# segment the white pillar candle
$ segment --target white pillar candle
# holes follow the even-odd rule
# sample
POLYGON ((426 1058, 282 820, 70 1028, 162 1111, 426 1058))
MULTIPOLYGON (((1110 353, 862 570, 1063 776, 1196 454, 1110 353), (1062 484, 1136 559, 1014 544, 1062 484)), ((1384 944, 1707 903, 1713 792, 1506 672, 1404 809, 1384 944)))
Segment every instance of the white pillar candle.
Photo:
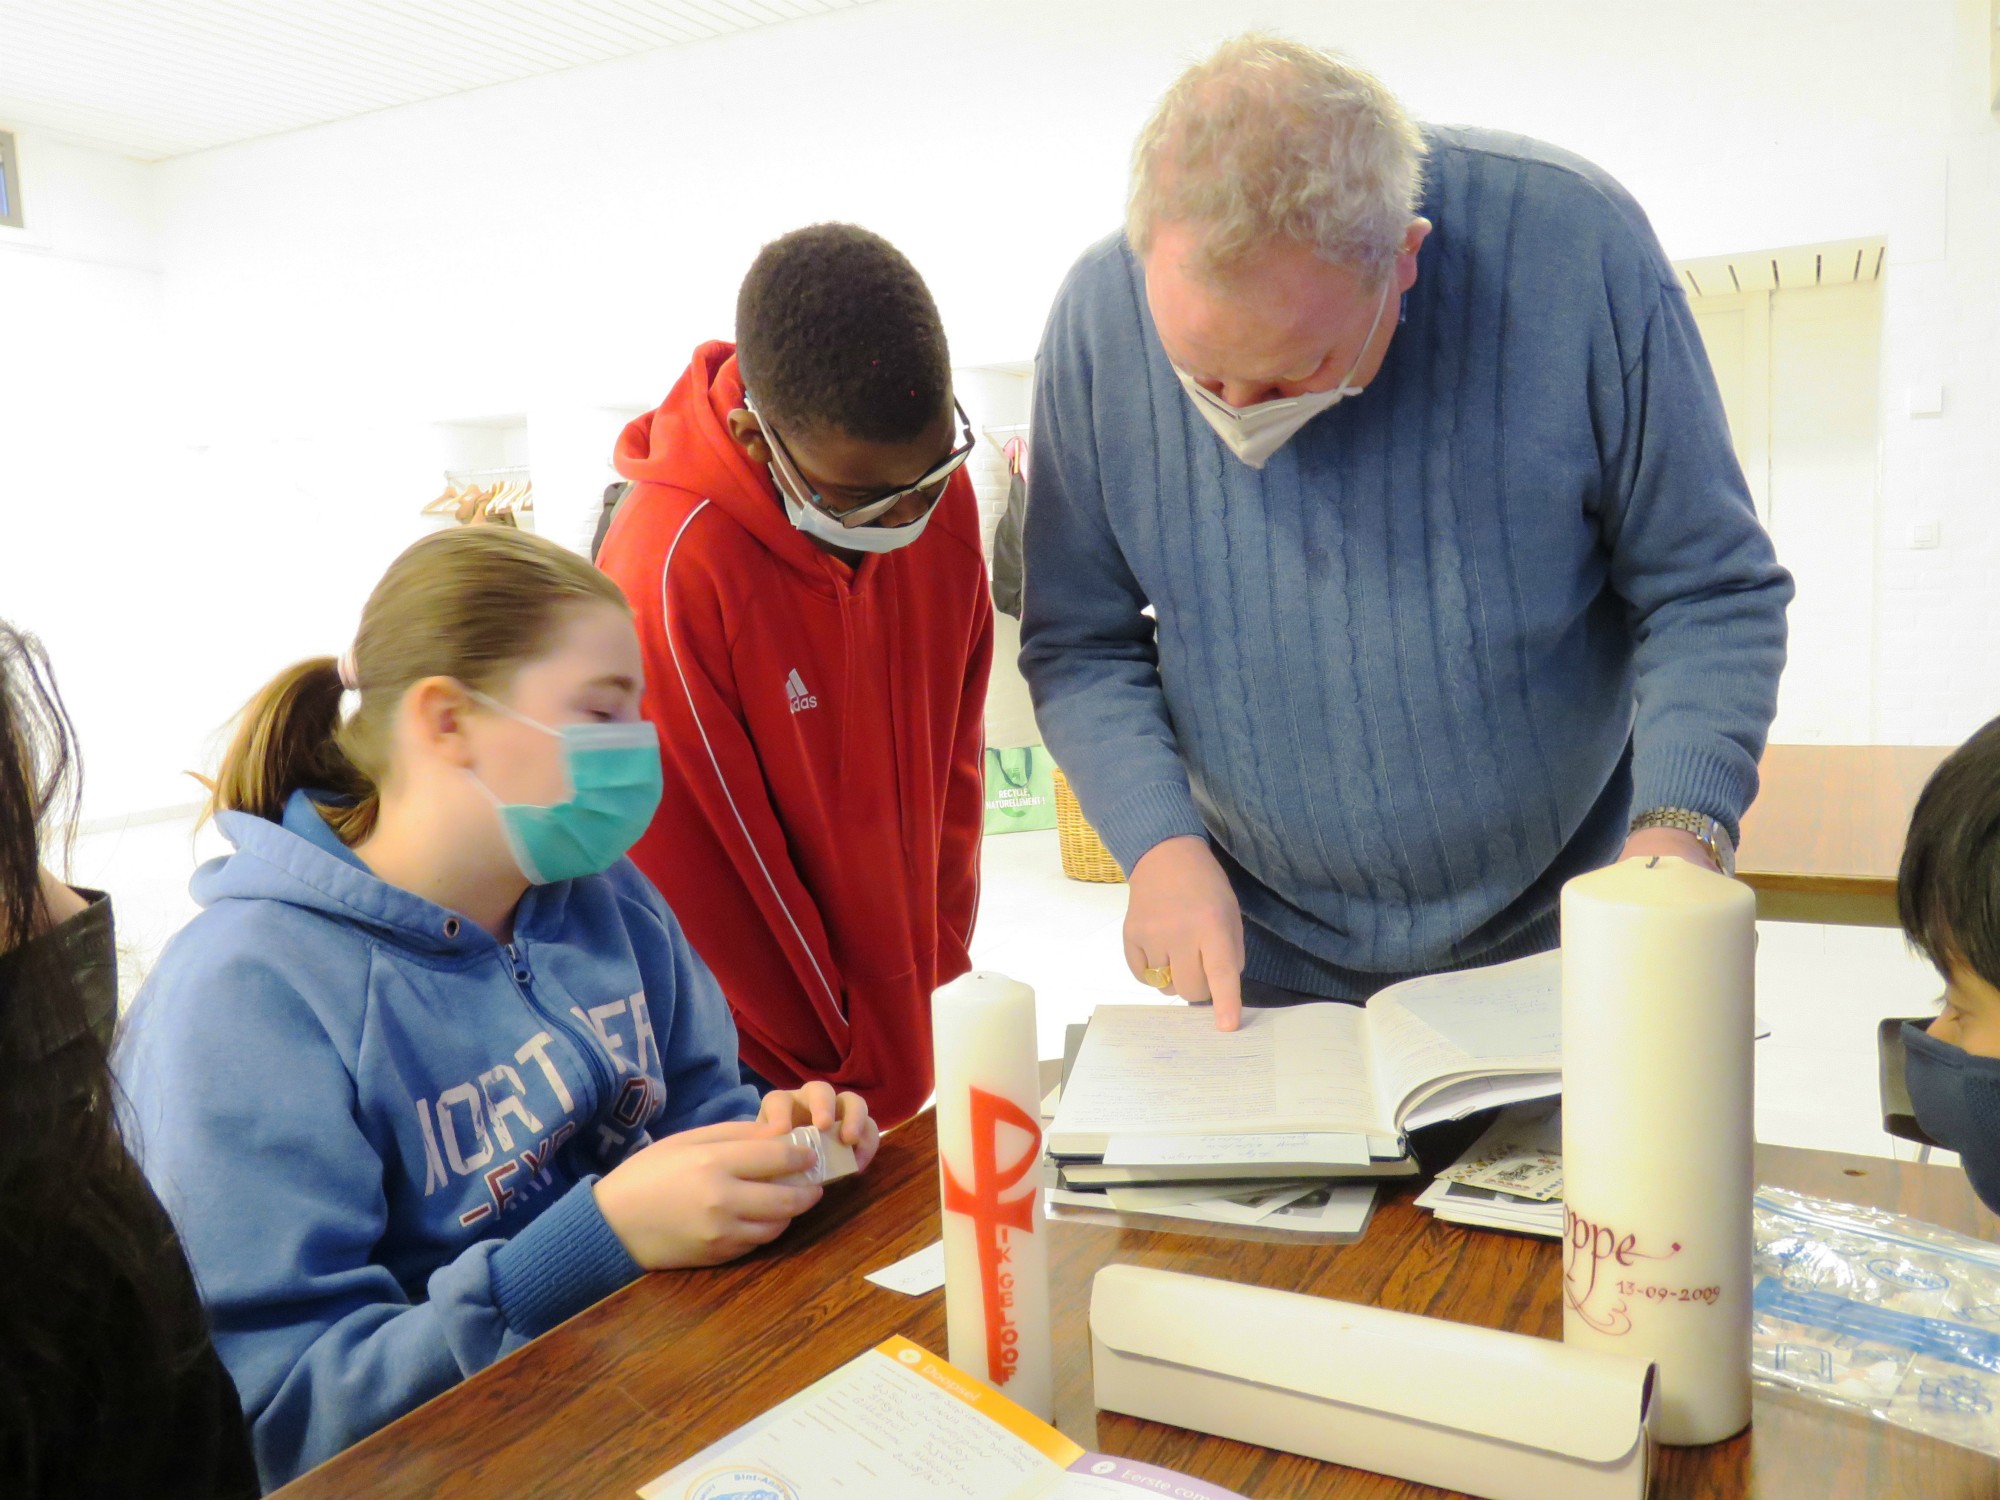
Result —
POLYGON ((935 992, 932 1003, 936 1070, 936 1118, 940 1171, 949 1360, 1044 1419, 1053 1419, 1053 1373, 1046 1238, 1040 1187, 1041 1135, 1033 989, 996 973, 974 971, 935 992))
POLYGON ((1571 880, 1562 892, 1564 1109, 1564 1342, 1654 1361, 1659 1368, 1660 1441, 1688 1445, 1716 1442, 1740 1432, 1750 1421, 1754 896, 1746 886, 1678 858, 1632 859, 1571 880))

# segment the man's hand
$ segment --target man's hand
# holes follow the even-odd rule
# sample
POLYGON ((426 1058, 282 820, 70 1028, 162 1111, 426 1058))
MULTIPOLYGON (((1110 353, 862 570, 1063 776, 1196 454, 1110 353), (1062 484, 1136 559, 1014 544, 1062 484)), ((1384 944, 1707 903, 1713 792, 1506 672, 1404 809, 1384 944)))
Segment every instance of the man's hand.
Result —
POLYGON ((1168 968, 1172 979, 1162 992, 1196 1003, 1213 1002, 1218 1030, 1235 1030, 1240 1023, 1244 944, 1241 911, 1227 878, 1203 837, 1183 836, 1165 840, 1142 856, 1130 874, 1128 912, 1124 928, 1125 954, 1133 975, 1142 979, 1147 968, 1168 968))
POLYGON ((1625 859, 1660 856, 1679 857, 1706 869, 1717 870, 1716 865, 1707 848, 1693 835, 1681 829, 1671 828, 1646 828, 1630 834, 1620 858, 1625 859))

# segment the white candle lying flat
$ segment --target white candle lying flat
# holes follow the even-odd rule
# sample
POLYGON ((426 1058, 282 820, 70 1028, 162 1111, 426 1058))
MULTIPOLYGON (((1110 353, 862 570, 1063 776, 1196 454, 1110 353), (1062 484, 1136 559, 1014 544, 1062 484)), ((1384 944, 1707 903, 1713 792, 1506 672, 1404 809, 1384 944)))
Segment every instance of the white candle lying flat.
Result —
POLYGON ((1040 1098, 1033 990, 1000 974, 974 971, 935 992, 933 999, 937 1132, 940 1168, 949 1360, 1044 1419, 1053 1419, 1053 1375, 1046 1242, 1040 1187, 1040 1098))
POLYGON ((1680 859, 1633 859, 1571 880, 1562 893, 1564 1104, 1564 1341, 1658 1363, 1660 1441, 1682 1445, 1716 1442, 1742 1430, 1750 1420, 1754 897, 1748 887, 1680 859))

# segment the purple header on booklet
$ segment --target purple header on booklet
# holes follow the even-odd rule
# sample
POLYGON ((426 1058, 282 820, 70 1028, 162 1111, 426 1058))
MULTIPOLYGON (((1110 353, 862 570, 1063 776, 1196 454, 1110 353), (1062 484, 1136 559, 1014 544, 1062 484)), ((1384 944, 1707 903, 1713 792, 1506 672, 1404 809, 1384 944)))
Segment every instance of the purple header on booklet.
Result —
POLYGON ((1107 1483, 1129 1487, 1142 1494, 1166 1497, 1170 1500, 1247 1500, 1239 1492, 1151 1465, 1097 1453, 1085 1453, 1069 1466, 1069 1472, 1089 1476, 1107 1483))

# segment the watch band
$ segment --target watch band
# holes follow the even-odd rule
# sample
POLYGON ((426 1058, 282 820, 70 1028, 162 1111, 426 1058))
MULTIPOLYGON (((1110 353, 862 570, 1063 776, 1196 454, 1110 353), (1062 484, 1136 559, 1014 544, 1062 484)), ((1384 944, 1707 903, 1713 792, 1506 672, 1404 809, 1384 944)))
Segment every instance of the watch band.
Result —
POLYGON ((1630 830, 1636 832, 1650 828, 1669 828, 1688 833, 1703 845, 1721 874, 1733 878, 1735 874, 1735 847, 1727 829, 1719 820, 1709 815, 1688 809, 1667 807, 1648 810, 1631 819, 1630 830))

